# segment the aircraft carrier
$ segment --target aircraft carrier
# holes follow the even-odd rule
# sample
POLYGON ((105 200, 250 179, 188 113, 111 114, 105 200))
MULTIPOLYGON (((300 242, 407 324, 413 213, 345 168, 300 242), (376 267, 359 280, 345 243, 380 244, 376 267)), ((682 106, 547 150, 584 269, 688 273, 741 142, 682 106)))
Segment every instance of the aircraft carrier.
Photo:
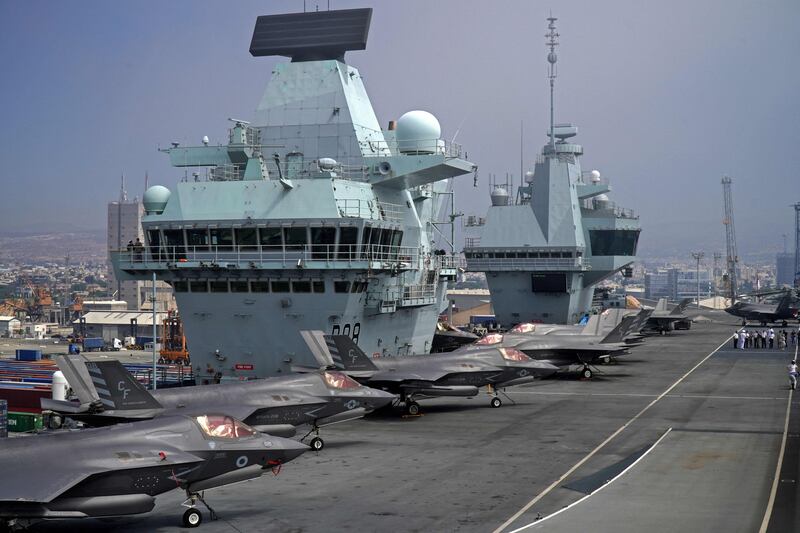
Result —
MULTIPOLYGON (((786 364, 798 354, 796 345, 786 350, 734 349, 731 336, 740 327, 738 319, 718 310, 686 311, 695 321, 692 329, 649 338, 584 381, 567 375, 508 389, 503 408, 492 409, 480 398, 440 398, 426 402, 424 415, 405 417, 392 410, 326 428, 331 442, 322 453, 309 453, 272 475, 210 491, 205 497, 217 509, 218 520, 204 522, 201 530, 212 532, 445 532, 590 531, 607 532, 800 531, 800 516, 796 515, 800 424, 797 402, 788 385, 786 364)), ((175 282, 227 282, 229 292, 242 279, 231 273, 244 264, 247 275, 279 268, 268 261, 250 266, 250 258, 233 269, 197 255, 190 259, 186 243, 157 249, 154 257, 151 240, 147 251, 121 252, 117 259, 131 275, 146 276, 156 272, 175 282), (161 254, 187 254, 157 261, 161 254)), ((32 531, 156 531, 177 531, 176 512, 185 498, 178 490, 160 496, 151 514, 112 520, 57 521, 34 524, 32 531)), ((238 121, 232 130, 240 141, 220 150, 229 154, 256 146, 248 125, 238 121)), ((294 269, 315 268, 322 279, 333 281, 315 261, 337 262, 333 258, 315 259, 311 248, 294 269)), ((304 182, 295 175, 285 175, 260 188, 278 190, 304 182)), ((522 259, 576 260, 582 234, 575 231, 570 257, 526 257, 522 259)), ((150 231, 158 226, 158 238, 173 239, 159 223, 158 206, 151 204, 150 231)), ((176 197, 191 197, 193 188, 221 186, 212 181, 205 185, 181 184, 176 197)), ((362 216, 380 227, 385 212, 377 208, 362 216)), ((225 187, 256 187, 247 180, 222 180, 225 187)), ((357 281, 360 274, 339 268, 341 280, 357 281)), ((400 270, 389 268, 380 283, 391 283, 400 270)), ((200 323, 204 303, 198 300, 192 312, 200 323)), ((619 222, 638 234, 635 219, 619 222)), ((461 169, 468 169, 464 160, 446 158, 461 169)), ((175 225, 179 212, 163 210, 175 225)), ((441 270, 434 269, 433 283, 442 283, 441 270)), ((260 172, 261 165, 246 164, 245 171, 260 172)), ((626 264, 613 259, 606 272, 626 264)), ((169 155, 190 156, 176 147, 169 155)), ((551 146, 558 131, 551 122, 551 146)), ((533 260, 528 276, 542 263, 533 260)), ((569 314, 579 307, 558 307, 569 314)), ((361 187, 358 181, 341 186, 361 187)), ((621 221, 611 210, 614 223, 621 221)))
MULTIPOLYGON (((329 532, 333 531, 474 532, 550 531, 651 532, 784 532, 800 530, 800 516, 796 514, 800 423, 800 408, 787 382, 786 365, 795 350, 734 350, 730 338, 739 321, 723 312, 701 310, 703 318, 690 330, 654 336, 587 382, 565 376, 507 390, 514 402, 494 410, 480 399, 443 398, 426 402, 424 417, 400 417, 395 411, 325 428, 331 443, 320 454, 308 453, 273 476, 209 492, 206 496, 221 518, 201 525, 203 531, 329 532)), ((176 514, 184 495, 175 490, 160 497, 153 514, 113 521, 116 531, 177 531, 176 514)), ((77 524, 68 521, 34 525, 34 531, 68 531, 77 524)), ((82 531, 106 531, 110 522, 81 520, 82 531)))

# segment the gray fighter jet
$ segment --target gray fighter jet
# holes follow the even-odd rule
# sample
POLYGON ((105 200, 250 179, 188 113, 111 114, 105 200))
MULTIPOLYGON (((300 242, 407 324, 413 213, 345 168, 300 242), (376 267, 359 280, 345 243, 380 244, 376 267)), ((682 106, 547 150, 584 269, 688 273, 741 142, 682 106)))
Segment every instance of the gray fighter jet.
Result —
POLYGON ((491 346, 465 352, 460 350, 432 355, 414 355, 371 359, 347 336, 325 336, 334 364, 362 383, 397 394, 408 414, 417 415, 421 407, 415 400, 423 398, 448 396, 475 397, 480 387, 488 387, 492 396, 490 403, 491 407, 499 407, 503 404, 497 392, 507 387, 531 382, 534 378, 550 375, 558 370, 554 365, 533 360, 518 350, 511 348, 491 346))
POLYGON ((747 326, 747 321, 758 321, 763 327, 770 323, 779 323, 785 328, 789 319, 798 319, 798 311, 797 307, 793 305, 794 300, 792 295, 792 291, 787 291, 777 304, 770 304, 752 303, 739 301, 724 310, 734 316, 741 317, 743 326, 747 326))
POLYGON ((393 401, 395 396, 386 392, 363 386, 342 372, 322 371, 235 383, 173 388, 148 392, 117 360, 90 362, 79 356, 57 356, 57 363, 78 399, 78 402, 41 399, 41 407, 92 426, 108 425, 124 421, 146 420, 159 416, 178 414, 198 414, 211 409, 234 416, 260 431, 286 437, 294 436, 297 426, 306 425, 311 428, 301 441, 314 434, 309 444, 317 452, 325 446, 320 434, 320 427, 336 422, 358 418, 393 401))
POLYGON ((5 440, 0 444, 0 468, 3 478, 0 488, 0 525, 10 530, 40 520, 115 516, 145 513, 153 509, 156 496, 174 489, 185 490, 187 497, 183 522, 186 527, 197 527, 203 518, 196 504, 200 502, 207 507, 213 520, 215 513, 204 499, 204 490, 256 478, 270 468, 276 470, 309 449, 297 441, 261 433, 230 416, 210 414, 195 416, 170 416, 133 424, 121 424, 109 427, 5 440))
POLYGON ((522 333, 489 334, 470 346, 460 348, 456 352, 468 353, 491 346, 500 346, 517 349, 535 360, 553 365, 564 371, 580 365, 583 378, 590 379, 593 375, 592 366, 598 362, 626 353, 629 347, 624 341, 626 336, 642 321, 639 315, 626 316, 606 335, 583 334, 571 335, 533 335, 522 333))
POLYGON ((678 329, 691 329, 691 320, 684 313, 684 311, 692 299, 688 298, 683 299, 671 310, 667 310, 667 302, 666 298, 661 298, 657 303, 650 317, 644 327, 644 331, 654 331, 663 335, 670 331, 678 329))

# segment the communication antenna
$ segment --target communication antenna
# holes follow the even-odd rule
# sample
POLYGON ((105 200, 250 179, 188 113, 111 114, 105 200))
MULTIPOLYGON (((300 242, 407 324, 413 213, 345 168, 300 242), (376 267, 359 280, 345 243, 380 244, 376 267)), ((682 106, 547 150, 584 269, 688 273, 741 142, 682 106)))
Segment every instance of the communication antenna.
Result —
POLYGON ((549 64, 550 98, 550 146, 554 153, 555 147, 554 124, 554 88, 556 76, 557 76, 555 66, 557 60, 557 56, 555 49, 559 44, 557 39, 561 35, 556 32, 556 28, 555 23, 557 19, 551 15, 547 20, 549 21, 548 27, 549 31, 545 36, 548 39, 545 46, 549 48, 547 59, 549 64))

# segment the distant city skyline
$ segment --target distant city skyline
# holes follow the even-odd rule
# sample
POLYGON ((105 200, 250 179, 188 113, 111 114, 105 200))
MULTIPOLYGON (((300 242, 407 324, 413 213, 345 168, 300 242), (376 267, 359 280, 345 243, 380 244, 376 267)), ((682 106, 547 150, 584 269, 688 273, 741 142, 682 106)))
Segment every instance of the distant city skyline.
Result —
MULTIPOLYGON (((511 173, 519 183, 521 122, 524 127, 524 167, 530 168, 545 139, 549 116, 544 37, 548 12, 559 18, 559 74, 556 87, 556 122, 575 122, 584 151, 583 169, 598 168, 614 187, 612 200, 637 212, 642 220, 641 255, 666 255, 692 249, 724 251, 721 176, 732 176, 736 226, 741 256, 782 251, 784 232, 793 243, 793 203, 800 200, 797 182, 800 105, 800 71, 793 67, 800 44, 800 4, 789 1, 734 1, 647 3, 628 1, 554 3, 453 1, 391 3, 336 0, 331 8, 374 7, 373 22, 366 52, 349 52, 348 61, 360 70, 382 125, 411 109, 428 109, 440 119, 446 138, 460 142, 480 168, 477 190, 467 176, 456 187, 459 211, 482 216, 488 204, 488 176, 511 173)), ((145 172, 151 184, 173 185, 181 175, 156 148, 172 141, 195 145, 206 134, 215 142, 224 139, 228 117, 251 118, 273 66, 284 58, 254 58, 247 52, 256 15, 303 10, 302 1, 215 3, 183 0, 175 2, 110 3, 97 1, 72 5, 54 2, 0 4, 0 96, 6 104, 1 113, 0 232, 103 230, 106 203, 118 197, 120 175, 125 174, 129 196, 142 195, 145 172)))

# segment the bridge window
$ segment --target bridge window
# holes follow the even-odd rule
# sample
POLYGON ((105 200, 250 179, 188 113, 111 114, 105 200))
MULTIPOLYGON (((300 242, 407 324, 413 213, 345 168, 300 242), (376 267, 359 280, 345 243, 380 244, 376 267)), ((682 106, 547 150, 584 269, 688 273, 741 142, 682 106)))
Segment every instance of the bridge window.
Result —
POLYGON ((253 250, 257 249, 258 239, 256 228, 238 228, 235 230, 236 244, 243 250, 253 250))
POLYGON ((320 280, 316 281, 312 281, 312 289, 314 293, 324 293, 325 291, 325 282, 320 280))
POLYGON ((228 292, 228 281, 212 281, 209 283, 210 287, 210 292, 220 293, 228 292))
POLYGON ((286 250, 302 250, 308 244, 307 229, 306 227, 287 227, 283 228, 284 234, 284 239, 286 250))
POLYGON ((262 247, 267 247, 267 251, 274 250, 279 251, 283 244, 282 237, 282 231, 280 227, 269 227, 259 229, 260 239, 260 243, 262 247))
POLYGON ((250 281, 250 288, 251 292, 258 293, 265 293, 269 292, 269 281, 250 281))
POLYGON ((358 239, 358 228, 354 227, 341 227, 339 231, 339 242, 337 258, 340 260, 350 261, 356 258, 354 256, 358 239))
POLYGON ((350 285, 350 281, 334 281, 334 292, 337 293, 345 293, 349 292, 350 285))
POLYGON ((292 288, 292 292, 299 293, 311 293, 311 281, 296 280, 291 282, 292 288))
POLYGON ((272 280, 270 284, 271 291, 275 293, 286 293, 290 292, 290 284, 288 280, 272 280))
POLYGON ((240 293, 244 293, 248 292, 248 281, 230 281, 230 292, 240 293))
POLYGON ((203 251, 208 250, 209 244, 209 237, 207 229, 186 229, 187 244, 192 250, 203 251))
POLYGON ((596 256, 612 256, 616 255, 625 256, 635 256, 639 234, 639 230, 589 230, 592 254, 596 256))
POLYGON ((190 281, 189 284, 190 291, 193 293, 203 293, 208 292, 208 286, 206 281, 190 281))
POLYGON ((173 281, 171 284, 175 292, 179 292, 183 293, 188 292, 188 282, 184 281, 173 281))
POLYGON ((232 251, 233 247, 233 231, 229 228, 214 228, 209 230, 210 238, 210 244, 216 247, 221 251, 232 251))
POLYGON ((361 253, 362 259, 369 259, 369 246, 371 238, 372 230, 372 226, 365 226, 363 231, 361 253))
POLYGON ((312 254, 312 259, 321 260, 332 260, 336 241, 336 229, 332 227, 311 227, 311 234, 312 254))

